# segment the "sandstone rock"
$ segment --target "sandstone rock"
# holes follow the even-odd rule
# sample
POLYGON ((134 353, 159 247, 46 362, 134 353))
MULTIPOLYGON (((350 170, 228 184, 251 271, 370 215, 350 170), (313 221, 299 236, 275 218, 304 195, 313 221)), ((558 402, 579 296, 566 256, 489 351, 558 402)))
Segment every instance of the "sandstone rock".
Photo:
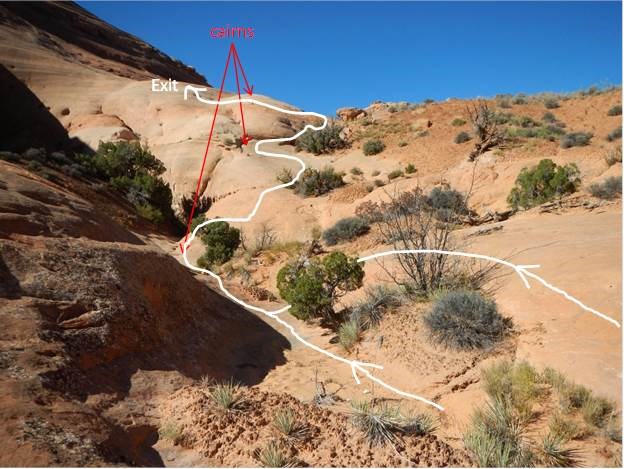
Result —
POLYGON ((344 121, 349 121, 361 118, 367 115, 366 111, 362 109, 350 107, 345 108, 341 108, 336 111, 337 116, 344 121))

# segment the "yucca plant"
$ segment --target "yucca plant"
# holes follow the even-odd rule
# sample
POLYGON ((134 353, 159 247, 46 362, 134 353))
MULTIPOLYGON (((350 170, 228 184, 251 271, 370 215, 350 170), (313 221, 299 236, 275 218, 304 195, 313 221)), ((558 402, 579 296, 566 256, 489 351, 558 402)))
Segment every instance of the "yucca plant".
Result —
POLYGON ((400 441, 395 433, 401 431, 401 417, 398 407, 391 407, 384 403, 377 406, 373 406, 370 401, 356 401, 351 403, 352 409, 352 420, 355 426, 365 433, 367 438, 372 444, 381 445, 388 443, 395 445, 400 441))
POLYGON ((213 384, 209 387, 209 395, 212 401, 222 410, 227 411, 240 409, 243 403, 242 397, 240 395, 240 386, 232 380, 226 382, 213 384))
POLYGON ((544 464, 549 467, 573 467, 578 465, 579 461, 578 454, 578 450, 564 446, 565 442, 561 437, 550 433, 543 438, 541 450, 544 464))

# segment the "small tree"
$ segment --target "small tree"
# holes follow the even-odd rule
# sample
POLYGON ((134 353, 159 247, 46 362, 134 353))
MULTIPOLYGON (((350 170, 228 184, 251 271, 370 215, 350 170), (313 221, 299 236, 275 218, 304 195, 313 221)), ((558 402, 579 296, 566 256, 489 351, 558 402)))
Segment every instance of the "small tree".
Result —
POLYGON ((201 236, 202 241, 206 246, 206 251, 201 257, 198 263, 201 267, 211 268, 216 265, 220 265, 231 259, 235 251, 239 246, 241 241, 240 236, 240 232, 237 228, 230 227, 228 223, 223 221, 211 223, 204 227, 204 232, 201 236))
POLYGON ((469 161, 473 161, 486 151, 502 142, 504 134, 495 118, 495 113, 491 111, 485 102, 479 102, 479 103, 467 108, 469 119, 473 127, 473 132, 477 140, 472 151, 469 156, 469 161))
POLYGON ((517 178, 514 187, 511 191, 507 199, 510 206, 515 210, 519 208, 529 208, 544 203, 553 199, 576 191, 580 182, 578 167, 573 163, 563 166, 559 166, 549 159, 542 159, 537 166, 530 168, 523 168, 517 178))
POLYGON ((300 319, 307 319, 315 317, 329 318, 334 312, 334 306, 337 300, 347 292, 361 287, 364 274, 361 264, 357 262, 357 258, 351 258, 340 252, 333 252, 320 261, 314 259, 302 258, 285 266, 278 272, 277 281, 277 286, 282 298, 291 304, 290 313, 300 319))

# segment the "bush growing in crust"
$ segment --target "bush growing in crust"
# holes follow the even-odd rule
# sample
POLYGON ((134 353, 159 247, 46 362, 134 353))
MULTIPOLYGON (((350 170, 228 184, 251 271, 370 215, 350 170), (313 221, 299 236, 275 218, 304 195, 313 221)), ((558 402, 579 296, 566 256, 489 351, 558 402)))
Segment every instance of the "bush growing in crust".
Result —
POLYGON ((467 132, 463 131, 456 135, 454 139, 454 143, 459 144, 467 142, 471 140, 471 137, 467 132))
POLYGON ((299 180, 296 184, 296 191, 303 196, 319 196, 344 185, 343 174, 335 172, 334 167, 328 166, 319 171, 312 168, 307 168, 302 174, 299 180))
POLYGON ((622 138, 622 127, 618 127, 613 130, 606 136, 607 140, 611 142, 622 138))
POLYGON ((167 219, 173 219, 172 200, 172 193, 168 183, 164 182, 160 176, 166 169, 163 163, 138 142, 101 142, 95 155, 78 155, 74 158, 83 167, 86 174, 102 179, 107 180, 112 187, 123 194, 137 209, 144 216, 154 222, 159 223, 167 219))
POLYGON ((548 98, 544 100, 544 106, 548 109, 555 109, 560 107, 559 103, 558 102, 555 98, 548 98))
POLYGON ((307 132, 297 139, 296 148, 305 150, 316 155, 327 153, 331 153, 332 151, 344 148, 348 146, 348 144, 340 135, 342 129, 343 128, 335 124, 328 124, 325 128, 319 131, 307 132))
POLYGON ((385 144, 381 140, 376 139, 365 142, 362 148, 364 155, 368 156, 378 154, 382 152, 385 148, 385 144))
POLYGON ((441 187, 438 186, 433 188, 429 195, 429 200, 432 207, 436 212, 436 218, 445 221, 451 221, 458 215, 462 215, 468 213, 466 202, 464 195, 454 189, 441 187))
POLYGON ((355 321, 364 329, 377 325, 381 320, 386 311, 390 308, 400 306, 403 302, 403 295, 397 289, 393 289, 383 285, 379 285, 367 289, 365 298, 351 306, 350 319, 355 321))
POLYGON ((565 149, 577 146, 584 146, 588 145, 590 141, 594 134, 587 132, 572 132, 561 137, 560 146, 565 149))
POLYGON ((375 406, 368 401, 361 402, 355 401, 351 403, 351 409, 353 425, 362 431, 371 444, 384 446, 387 442, 393 445, 399 444, 399 439, 395 433, 401 431, 401 416, 398 407, 392 407, 385 403, 375 406))
POLYGON ((616 198, 621 196, 622 192, 622 176, 612 176, 607 178, 601 182, 592 184, 589 188, 590 193, 595 197, 608 200, 616 198))
POLYGON ((405 171, 405 173, 408 174, 412 174, 416 172, 417 170, 415 166, 411 163, 410 163, 406 166, 405 171))
POLYGON ((434 338, 439 342, 447 346, 459 349, 485 348, 502 339, 510 325, 510 321, 505 319, 498 313, 496 305, 492 300, 488 300, 478 293, 473 291, 451 291, 439 297, 435 302, 431 310, 424 318, 425 324, 434 338))
POLYGON ((559 166, 549 159, 543 159, 537 166, 530 168, 523 168, 517 178, 514 186, 507 199, 510 206, 515 210, 519 208, 530 208, 570 193, 575 192, 580 183, 579 175, 579 171, 574 163, 563 166, 559 166))
POLYGON ((456 118, 452 120, 451 125, 455 127, 459 127, 465 125, 467 121, 461 118, 456 118))
MULTIPOLYGON (((292 181, 294 177, 294 176, 291 170, 287 168, 282 168, 279 172, 276 177, 277 181, 281 183, 282 184, 286 184, 292 181)), ((291 188, 294 186, 290 186, 291 188)))
POLYGON ((351 319, 343 323, 339 326, 338 333, 339 342, 344 349, 348 352, 360 339, 361 331, 360 324, 355 320, 351 319))
POLYGON ((387 176, 389 181, 395 179, 404 175, 403 171, 399 169, 398 169, 390 172, 387 176))
POLYGON ((237 228, 230 227, 228 223, 223 221, 218 221, 207 225, 203 228, 203 232, 201 238, 206 247, 205 253, 201 257, 202 263, 210 268, 224 263, 231 259, 235 251, 239 246, 241 241, 240 232, 237 228))
POLYGON ((607 113, 608 116, 620 116, 622 113, 622 106, 618 104, 610 108, 607 113))
POLYGON ((617 163, 621 163, 622 161, 622 147, 619 145, 613 149, 609 150, 605 157, 605 161, 608 165, 609 167, 612 166, 617 163))
POLYGON ((362 218, 356 216, 342 219, 335 223, 336 224, 323 232, 323 239, 327 245, 334 245, 340 242, 351 240, 368 232, 371 226, 362 218))
POLYGON ((547 112, 543 115, 542 119, 544 122, 549 123, 553 123, 557 122, 556 116, 551 112, 547 112))
POLYGON ((350 173, 356 176, 362 175, 363 173, 363 172, 360 168, 356 167, 352 167, 354 168, 351 168, 350 173))
POLYGON ((277 287, 282 298, 292 305, 289 312, 299 319, 306 319, 316 317, 323 317, 328 318, 334 311, 334 303, 346 293, 361 287, 364 274, 361 264, 357 262, 357 259, 348 257, 342 252, 334 252, 325 257, 322 261, 303 258, 290 263, 281 268, 277 276, 277 287))

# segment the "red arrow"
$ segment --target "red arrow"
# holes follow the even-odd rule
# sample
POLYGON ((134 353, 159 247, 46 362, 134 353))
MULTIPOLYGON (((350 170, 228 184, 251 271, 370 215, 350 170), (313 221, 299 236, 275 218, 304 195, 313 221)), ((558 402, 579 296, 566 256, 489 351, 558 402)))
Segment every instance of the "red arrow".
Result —
MULTIPOLYGON (((242 135, 241 139, 242 145, 246 145, 248 143, 249 139, 246 132, 244 116, 243 107, 241 100, 240 102, 241 97, 240 88, 239 82, 238 67, 236 59, 234 59, 234 64, 236 80, 237 92, 238 90, 239 105, 241 117, 242 131, 242 135)), ((233 49, 236 55, 236 50, 234 44, 231 45, 233 49)))
POLYGON ((253 96, 253 86, 250 86, 247 79, 244 69, 240 60, 240 58, 236 49, 234 45, 234 49, 235 61, 238 61, 238 66, 240 67, 245 83, 246 87, 245 85, 244 91, 251 96, 252 94, 253 96))
POLYGON ((226 63, 220 88, 217 99, 217 104, 214 112, 210 131, 203 159, 193 203, 188 222, 184 243, 180 243, 181 252, 184 252, 184 245, 187 241, 197 202, 206 160, 212 137, 219 108, 219 102, 221 98, 230 61, 233 52, 235 53, 234 45, 232 44, 229 51, 226 63))

